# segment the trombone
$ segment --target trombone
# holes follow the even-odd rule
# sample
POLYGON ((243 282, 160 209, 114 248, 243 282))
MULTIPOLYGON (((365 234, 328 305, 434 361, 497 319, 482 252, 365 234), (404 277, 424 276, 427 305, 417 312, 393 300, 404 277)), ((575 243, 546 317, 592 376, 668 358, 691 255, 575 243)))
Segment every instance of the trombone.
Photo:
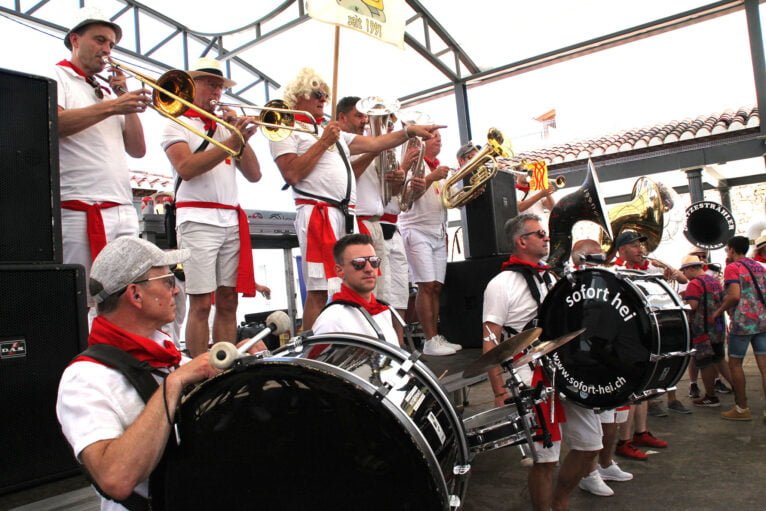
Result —
POLYGON ((244 138, 240 132, 234 126, 193 104, 195 89, 194 81, 190 75, 182 70, 171 70, 163 74, 155 80, 104 55, 102 61, 113 68, 124 71, 143 84, 153 89, 151 107, 160 114, 206 140, 234 158, 239 159, 246 146, 244 138), (178 119, 185 112, 190 109, 225 127, 238 137, 240 142, 240 150, 235 150, 209 136, 205 133, 178 119))
POLYGON ((214 101, 210 101, 214 109, 222 109, 226 108, 239 109, 246 116, 246 109, 260 110, 260 114, 256 116, 247 116, 256 124, 262 126, 264 135, 271 141, 279 141, 285 139, 293 131, 318 135, 318 125, 312 114, 306 111, 289 109, 287 104, 282 100, 276 99, 268 102, 263 106, 214 101), (308 118, 313 129, 304 128, 295 125, 295 114, 299 114, 308 118))

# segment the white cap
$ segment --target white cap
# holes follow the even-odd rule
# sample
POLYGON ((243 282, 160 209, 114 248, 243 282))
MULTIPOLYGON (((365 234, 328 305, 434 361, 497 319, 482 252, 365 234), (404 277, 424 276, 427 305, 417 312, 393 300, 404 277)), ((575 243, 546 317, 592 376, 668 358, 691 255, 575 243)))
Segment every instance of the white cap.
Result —
POLYGON ((106 25, 112 28, 115 32, 116 38, 116 42, 120 42, 122 35, 122 30, 120 26, 110 20, 98 7, 86 6, 79 10, 76 14, 70 29, 64 37, 64 43, 68 50, 72 49, 70 38, 71 33, 76 31, 81 28, 94 23, 106 25))
POLYGON ((94 292, 94 299, 96 303, 100 303, 107 297, 128 286, 153 267, 170 266, 184 262, 190 256, 190 251, 186 249, 164 251, 155 245, 138 237, 128 236, 123 236, 108 243, 95 259, 93 263, 90 275, 90 289, 94 292), (94 285, 98 290, 93 289, 94 285))
POLYGON ((204 76, 209 76, 223 80, 223 86, 227 89, 234 87, 237 83, 225 77, 222 70, 222 66, 220 61, 216 59, 208 57, 200 57, 194 64, 188 72, 191 77, 195 79, 204 76))

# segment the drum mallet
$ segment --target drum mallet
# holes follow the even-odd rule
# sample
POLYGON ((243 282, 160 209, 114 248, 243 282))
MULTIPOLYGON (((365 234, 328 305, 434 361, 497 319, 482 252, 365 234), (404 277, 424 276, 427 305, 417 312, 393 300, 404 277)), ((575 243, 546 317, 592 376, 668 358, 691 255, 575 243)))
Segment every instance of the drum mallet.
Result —
POLYGON ((272 333, 276 335, 279 335, 290 330, 290 320, 287 314, 282 311, 275 311, 266 318, 266 327, 250 339, 246 341, 238 347, 231 343, 225 342, 220 342, 214 345, 210 352, 210 362, 214 367, 224 370, 230 368, 236 360, 246 355, 248 351, 259 341, 272 333))

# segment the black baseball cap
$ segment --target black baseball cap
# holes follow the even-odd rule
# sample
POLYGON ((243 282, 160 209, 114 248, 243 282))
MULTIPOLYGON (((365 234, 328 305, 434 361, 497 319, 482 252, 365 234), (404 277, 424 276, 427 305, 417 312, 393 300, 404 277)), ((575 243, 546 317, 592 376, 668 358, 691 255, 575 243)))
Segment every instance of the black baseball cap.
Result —
POLYGON ((615 240, 614 245, 615 249, 619 249, 620 247, 634 242, 635 241, 645 242, 648 238, 634 230, 624 230, 619 234, 615 240))

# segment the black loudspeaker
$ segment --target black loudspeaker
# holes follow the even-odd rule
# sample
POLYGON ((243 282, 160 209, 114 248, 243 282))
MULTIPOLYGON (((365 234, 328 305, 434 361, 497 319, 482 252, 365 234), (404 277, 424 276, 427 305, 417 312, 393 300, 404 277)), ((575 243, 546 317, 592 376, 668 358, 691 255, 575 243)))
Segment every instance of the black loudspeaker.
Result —
POLYGON ((500 172, 487 183, 485 192, 465 206, 463 217, 463 224, 465 252, 466 259, 504 254, 509 254, 511 247, 505 236, 504 226, 507 221, 517 215, 517 205, 515 185, 515 176, 508 173, 500 172))
POLYGON ((0 265, 0 408, 2 415, 0 428, 0 494, 73 474, 79 470, 71 449, 61 432, 55 409, 59 380, 66 366, 85 346, 87 335, 87 314, 83 267, 79 265, 0 265))
POLYGON ((507 256, 495 256, 483 258, 475 258, 459 262, 448 263, 444 287, 440 299, 439 332, 451 342, 459 344, 466 348, 480 348, 482 343, 482 319, 483 297, 484 291, 490 280, 500 272, 502 263, 507 260, 507 256))
POLYGON ((56 82, 51 79, 0 69, 0 157, 0 263, 62 263, 57 112, 56 82))

